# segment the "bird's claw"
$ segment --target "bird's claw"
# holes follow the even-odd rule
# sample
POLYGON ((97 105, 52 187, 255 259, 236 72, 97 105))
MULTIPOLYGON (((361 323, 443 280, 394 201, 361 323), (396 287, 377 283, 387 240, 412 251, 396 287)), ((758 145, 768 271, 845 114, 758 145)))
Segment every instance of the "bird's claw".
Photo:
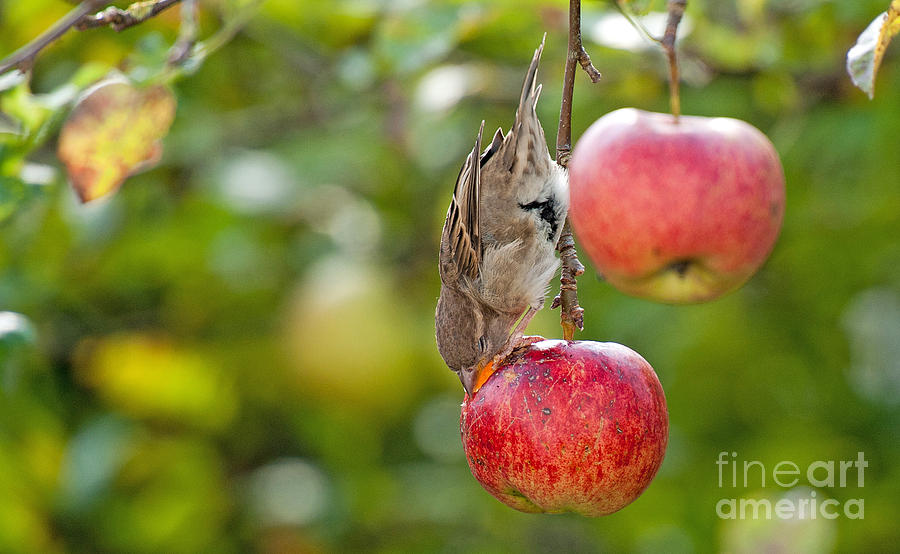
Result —
POLYGON ((514 346, 514 350, 526 348, 538 342, 546 340, 544 337, 538 335, 521 336, 518 340, 514 346))

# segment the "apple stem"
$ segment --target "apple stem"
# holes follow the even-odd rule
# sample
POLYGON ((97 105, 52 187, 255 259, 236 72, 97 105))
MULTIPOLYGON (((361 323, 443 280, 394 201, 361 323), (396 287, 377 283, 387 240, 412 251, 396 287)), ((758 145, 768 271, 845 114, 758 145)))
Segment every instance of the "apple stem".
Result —
MULTIPOLYGON (((566 61, 556 148, 556 162, 563 168, 567 168, 572 148, 571 128, 572 118, 572 103, 577 63, 581 66, 595 84, 600 80, 601 74, 593 65, 590 58, 583 45, 581 30, 581 0, 570 0, 569 9, 568 51, 566 61)), ((563 338, 568 341, 573 341, 575 330, 583 330, 583 310, 578 303, 577 292, 577 277, 584 273, 584 267, 578 259, 573 234, 567 218, 564 224, 562 233, 557 244, 557 250, 560 254, 561 262, 560 293, 554 298, 551 308, 561 307, 561 325, 563 329, 563 338)))
POLYGON ((677 123, 681 111, 680 106, 680 82, 675 43, 676 39, 677 29, 682 19, 687 4, 687 0, 669 0, 667 4, 668 18, 664 35, 660 43, 666 54, 668 60, 669 72, 670 96, 670 109, 677 123))

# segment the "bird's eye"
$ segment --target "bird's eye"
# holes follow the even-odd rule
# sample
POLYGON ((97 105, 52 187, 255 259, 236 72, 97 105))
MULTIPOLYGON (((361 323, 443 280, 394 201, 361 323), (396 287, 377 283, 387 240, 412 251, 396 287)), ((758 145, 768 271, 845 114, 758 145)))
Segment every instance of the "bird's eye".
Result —
POLYGON ((486 350, 487 344, 486 337, 487 336, 483 335, 479 338, 478 342, 480 351, 484 352, 486 350))

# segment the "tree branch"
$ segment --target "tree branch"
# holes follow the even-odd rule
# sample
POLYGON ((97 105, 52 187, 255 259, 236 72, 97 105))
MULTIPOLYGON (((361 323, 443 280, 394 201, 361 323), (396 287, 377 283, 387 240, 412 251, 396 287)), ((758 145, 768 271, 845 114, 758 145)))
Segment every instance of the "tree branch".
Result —
POLYGON ((667 56, 669 68, 670 100, 670 110, 677 121, 680 115, 680 80, 675 47, 677 29, 682 19, 687 4, 687 0, 669 0, 667 4, 668 17, 666 29, 663 38, 659 41, 667 56))
POLYGON ((588 74, 594 84, 600 80, 601 74, 592 64, 591 60, 583 45, 581 33, 581 0, 570 0, 569 21, 568 51, 565 69, 564 80, 556 149, 557 163, 563 167, 567 167, 569 157, 571 153, 571 128, 572 102, 576 69, 576 63, 579 63, 588 74))
POLYGON ((46 47, 57 40, 84 17, 105 4, 107 0, 85 0, 42 34, 4 59, 0 63, 0 74, 4 73, 10 69, 17 67, 24 72, 30 68, 36 55, 46 47))
POLYGON ((178 38, 172 47, 169 54, 168 62, 170 66, 175 66, 179 65, 189 57, 197 41, 197 0, 183 0, 181 7, 181 21, 178 38))
POLYGON ((0 62, 0 74, 16 67, 23 71, 29 70, 33 64, 35 57, 45 48, 60 38, 69 30, 74 27, 79 30, 108 26, 119 32, 153 17, 182 0, 151 0, 134 3, 124 10, 114 7, 110 7, 93 15, 93 13, 109 2, 106 0, 85 0, 42 34, 0 62))
MULTIPOLYGON (((562 167, 567 168, 572 148, 571 129, 573 92, 577 64, 581 65, 594 83, 598 82, 601 76, 592 63, 583 45, 581 33, 581 0, 570 0, 569 16, 568 52, 566 61, 556 149, 556 161, 562 167)), ((584 267, 578 259, 571 227, 567 218, 557 245, 561 260, 560 294, 553 299, 551 308, 561 307, 561 322, 564 340, 573 340, 575 330, 583 330, 583 310, 579 305, 577 297, 577 277, 584 273, 584 267)))
POLYGON ((90 16, 83 17, 75 26, 78 30, 84 30, 108 26, 118 32, 143 22, 157 15, 166 9, 180 2, 182 0, 149 0, 134 3, 124 10, 111 6, 100 12, 90 16))

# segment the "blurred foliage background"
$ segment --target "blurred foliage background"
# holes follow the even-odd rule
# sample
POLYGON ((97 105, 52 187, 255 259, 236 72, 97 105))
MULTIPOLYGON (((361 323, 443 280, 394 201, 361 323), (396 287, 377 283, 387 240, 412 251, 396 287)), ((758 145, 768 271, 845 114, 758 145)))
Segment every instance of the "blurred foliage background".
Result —
MULTIPOLYGON (((652 362, 667 393, 671 425, 670 449, 657 479, 637 502, 606 519, 519 514, 494 500, 470 477, 457 432, 461 386, 435 352, 432 321, 438 286, 435 261, 440 228, 457 171, 483 118, 490 129, 510 126, 525 67, 543 32, 549 33, 539 78, 545 86, 538 111, 554 144, 566 43, 565 0, 428 1, 424 0, 267 0, 231 42, 174 85, 179 107, 160 166, 131 178, 111 198, 80 205, 56 159, 54 135, 76 92, 115 66, 135 72, 158 63, 179 32, 178 9, 119 34, 107 29, 71 32, 36 59, 27 104, 13 88, 0 95, 0 123, 10 124, 10 105, 42 121, 43 142, 16 148, 0 128, 0 361, 0 552, 755 552, 888 552, 900 542, 900 436, 900 66, 896 50, 888 51, 874 102, 852 87, 843 67, 845 53, 887 0, 691 0, 681 34, 684 112, 745 118, 771 136, 786 166, 788 201, 783 232, 767 265, 742 290, 704 306, 672 307, 625 297, 587 272, 578 287, 587 318, 583 339, 622 341, 652 362), (773 486, 719 487, 716 460, 721 450, 767 464, 867 458, 865 485, 818 489, 819 498, 865 499, 865 518, 723 521, 714 512, 720 497, 776 498, 805 492, 773 486)), ((585 43, 604 79, 596 86, 580 73, 575 90, 574 137, 605 112, 624 106, 667 110, 664 58, 603 1, 584 3, 585 43)), ((0 57, 25 44, 72 8, 61 0, 0 2, 0 57)), ((227 23, 231 0, 201 1, 201 35, 227 23)), ((559 337, 558 313, 543 310, 529 331, 559 337)), ((646 25, 659 30, 661 19, 651 12, 646 25)))

